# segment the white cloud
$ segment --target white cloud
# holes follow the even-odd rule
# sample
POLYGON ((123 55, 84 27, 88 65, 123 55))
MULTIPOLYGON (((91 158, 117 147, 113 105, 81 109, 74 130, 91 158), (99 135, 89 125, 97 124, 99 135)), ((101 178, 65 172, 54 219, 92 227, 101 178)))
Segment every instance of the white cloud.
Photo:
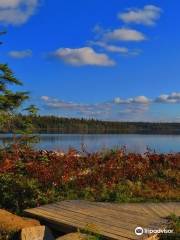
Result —
POLYGON ((174 92, 170 94, 162 94, 159 96, 153 99, 149 99, 148 97, 144 96, 138 96, 134 98, 123 99, 119 97, 116 97, 113 102, 116 104, 134 104, 132 103, 139 104, 145 104, 143 105, 154 103, 168 103, 175 104, 180 103, 180 92, 174 92))
POLYGON ((69 102, 61 100, 47 96, 42 96, 41 99, 46 104, 44 105, 50 109, 53 109, 65 111, 76 112, 83 114, 92 113, 97 113, 102 112, 109 111, 110 106, 109 103, 91 104, 85 104, 81 103, 69 102))
POLYGON ((156 102, 163 103, 163 102, 167 102, 168 100, 168 96, 170 95, 163 94, 161 95, 160 96, 156 98, 156 102))
POLYGON ((174 92, 168 95, 169 94, 163 94, 156 98, 155 101, 155 102, 162 103, 180 103, 180 92, 174 92))
POLYGON ((124 13, 122 13, 118 14, 119 19, 123 20, 126 23, 132 23, 148 25, 155 25, 156 22, 160 17, 162 11, 161 8, 157 7, 153 5, 147 5, 143 7, 145 8, 139 9, 131 9, 124 13))
POLYGON ((148 104, 152 101, 150 99, 145 96, 137 96, 139 97, 135 97, 133 100, 134 103, 144 104, 148 104))
POLYGON ((47 101, 51 99, 50 98, 49 96, 41 96, 41 98, 43 101, 47 101))
POLYGON ((99 119, 110 120, 135 120, 140 121, 144 120, 148 121, 159 120, 159 109, 158 112, 158 116, 154 110, 153 104, 175 104, 180 103, 180 93, 175 92, 170 94, 161 95, 157 98, 151 99, 145 96, 139 96, 131 98, 124 99, 119 97, 115 98, 113 101, 109 101, 101 103, 87 104, 84 103, 70 102, 59 99, 46 96, 42 96, 41 99, 44 103, 44 108, 49 111, 54 111, 62 116, 66 115, 70 117, 91 117, 99 119))
POLYGON ((78 109, 78 111, 81 107, 81 104, 74 103, 70 102, 66 102, 62 100, 60 100, 46 96, 42 96, 41 99, 46 103, 46 107, 47 106, 50 108, 54 109, 58 109, 63 110, 61 109, 69 110, 78 109))
POLYGON ((104 38, 108 40, 123 41, 133 41, 137 42, 146 40, 146 36, 142 33, 136 30, 128 28, 119 28, 121 29, 116 29, 107 33, 104 34, 104 38))
POLYGON ((34 14, 39 2, 39 0, 0 0, 0 22, 4 24, 19 25, 24 23, 34 14))
POLYGON ((8 54, 9 56, 13 58, 20 59, 27 58, 32 56, 32 51, 30 50, 25 50, 21 51, 10 51, 8 54))
POLYGON ((138 96, 134 98, 123 99, 119 97, 117 97, 114 99, 114 103, 117 104, 130 104, 134 103, 139 104, 150 104, 151 102, 151 100, 145 96, 138 96))
POLYGON ((131 117, 135 115, 139 116, 141 114, 149 110, 149 105, 147 104, 142 104, 142 102, 138 104, 136 104, 130 99, 126 101, 130 104, 123 104, 121 107, 113 101, 110 101, 102 103, 87 104, 83 103, 69 102, 47 96, 42 96, 41 99, 44 103, 44 106, 46 110, 50 111, 54 111, 62 116, 62 115, 67 114, 68 116, 83 117, 87 118, 91 117, 99 119, 114 120, 116 119, 116 116, 119 120, 119 113, 122 118, 124 116, 131 117))
POLYGON ((13 7, 13 8, 18 6, 22 1, 20 0, 0 0, 0 7, 5 8, 9 7, 13 7))
POLYGON ((128 53, 128 49, 125 47, 120 47, 112 45, 110 45, 105 44, 105 45, 101 47, 104 47, 107 51, 111 52, 122 53, 128 53))
POLYGON ((113 45, 108 44, 102 41, 96 41, 98 42, 92 41, 88 43, 91 43, 89 44, 95 45, 101 47, 110 52, 118 53, 127 54, 129 50, 127 49, 129 48, 123 47, 121 47, 113 45))
POLYGON ((70 102, 65 101, 54 98, 52 98, 48 96, 42 96, 41 98, 47 107, 51 109, 55 109, 71 111, 75 111, 83 113, 88 112, 100 112, 119 111, 117 112, 122 111, 127 113, 148 111, 150 105, 159 103, 161 104, 165 103, 169 103, 173 104, 180 103, 180 93, 176 92, 175 92, 168 95, 167 94, 161 95, 157 98, 151 99, 145 96, 139 96, 131 98, 124 99, 120 97, 116 97, 113 101, 108 101, 103 103, 89 104, 70 102), (114 108, 118 106, 119 104, 123 107, 120 111, 119 108, 114 108))
POLYGON ((131 99, 126 99, 128 100, 124 99, 120 98, 121 97, 116 97, 113 102, 116 104, 129 104, 131 99))
POLYGON ((82 48, 74 48, 76 49, 68 48, 61 48, 56 50, 52 55, 57 58, 62 60, 66 63, 76 66, 90 65, 103 66, 111 66, 115 65, 115 62, 112 60, 105 54, 95 52, 92 48, 88 47, 84 47, 82 48))

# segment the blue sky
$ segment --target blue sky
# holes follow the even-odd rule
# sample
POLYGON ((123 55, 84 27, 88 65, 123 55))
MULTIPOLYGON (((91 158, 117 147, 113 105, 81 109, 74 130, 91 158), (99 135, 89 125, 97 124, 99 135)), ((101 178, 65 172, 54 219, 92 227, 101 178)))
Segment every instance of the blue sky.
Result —
POLYGON ((180 122, 180 116, 180 33, 178 29, 180 21, 179 9, 180 5, 178 0, 171 1, 122 0, 60 0, 0 0, 0 21, 1 29, 7 29, 8 34, 2 37, 4 44, 1 48, 0 57, 2 62, 7 62, 24 84, 22 90, 29 90, 31 94, 31 101, 40 107, 40 114, 54 114, 59 116, 95 118, 100 119, 126 121, 167 121, 180 122))

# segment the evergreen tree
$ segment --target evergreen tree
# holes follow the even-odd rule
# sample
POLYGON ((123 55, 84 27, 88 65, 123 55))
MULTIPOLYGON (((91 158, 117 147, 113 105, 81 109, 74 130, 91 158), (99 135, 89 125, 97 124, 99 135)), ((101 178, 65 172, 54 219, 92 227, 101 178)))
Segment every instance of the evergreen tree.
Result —
POLYGON ((13 92, 12 90, 8 89, 8 86, 12 84, 18 85, 22 85, 22 83, 16 78, 11 70, 8 66, 7 64, 0 64, 0 111, 10 112, 16 109, 21 106, 21 105, 24 101, 24 100, 28 99, 28 93, 26 92, 13 92))
MULTIPOLYGON (((17 79, 12 71, 7 64, 0 63, 0 128, 2 129, 5 127, 7 130, 10 126, 11 120, 12 120, 13 114, 16 109, 21 106, 24 101, 29 98, 28 96, 28 92, 22 92, 14 91, 10 89, 10 85, 22 85, 22 83, 17 79)), ((5 34, 5 32, 0 32, 0 35, 5 34)))
POLYGON ((36 116, 39 110, 39 108, 38 108, 33 104, 23 110, 27 111, 30 116, 36 116))

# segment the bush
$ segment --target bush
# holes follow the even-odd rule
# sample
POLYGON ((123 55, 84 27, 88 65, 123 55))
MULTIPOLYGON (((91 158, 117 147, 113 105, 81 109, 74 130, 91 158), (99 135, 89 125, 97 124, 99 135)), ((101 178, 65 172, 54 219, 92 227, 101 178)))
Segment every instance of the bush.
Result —
POLYGON ((26 146, 22 147, 17 144, 9 148, 0 150, 0 192, 1 190, 0 206, 20 213, 24 208, 35 207, 41 204, 49 203, 55 201, 69 199, 84 199, 100 201, 132 202, 136 201, 170 201, 180 201, 179 197, 178 184, 180 180, 180 154, 159 154, 148 152, 143 155, 131 153, 127 153, 124 149, 119 149, 92 153, 84 152, 80 153, 75 150, 71 149, 66 153, 47 151, 36 151, 26 146))
POLYGON ((53 190, 45 189, 42 190, 42 186, 40 185, 36 179, 31 179, 19 174, 7 173, 2 173, 4 174, 0 174, 0 190, 1 194, 0 201, 0 208, 5 208, 17 213, 22 213, 20 212, 24 209, 29 208, 37 206, 41 204, 45 204, 56 200, 56 194, 53 190))

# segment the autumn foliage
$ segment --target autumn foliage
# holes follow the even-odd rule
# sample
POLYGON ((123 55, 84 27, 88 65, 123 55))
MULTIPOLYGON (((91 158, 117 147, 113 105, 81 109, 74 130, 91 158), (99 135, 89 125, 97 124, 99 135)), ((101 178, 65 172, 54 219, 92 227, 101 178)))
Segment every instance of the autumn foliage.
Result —
MULTIPOLYGON (((148 151, 142 155, 141 154, 129 153, 125 149, 109 150, 91 153, 85 151, 79 152, 71 148, 67 153, 48 151, 36 151, 28 147, 21 147, 17 145, 13 145, 10 149, 2 149, 0 152, 0 191, 3 192, 3 181, 9 182, 10 186, 13 186, 14 190, 11 190, 11 195, 15 196, 13 191, 18 191, 19 186, 24 191, 24 195, 29 194, 25 204, 18 202, 15 208, 11 203, 9 208, 20 209, 26 207, 33 206, 61 199, 81 198, 102 201, 143 201, 151 200, 155 201, 160 200, 179 200, 178 189, 178 184, 180 181, 180 153, 172 154, 159 154, 148 151), (22 182, 26 182, 25 186, 22 182)), ((9 201, 0 200, 0 204, 3 206, 9 201)))

